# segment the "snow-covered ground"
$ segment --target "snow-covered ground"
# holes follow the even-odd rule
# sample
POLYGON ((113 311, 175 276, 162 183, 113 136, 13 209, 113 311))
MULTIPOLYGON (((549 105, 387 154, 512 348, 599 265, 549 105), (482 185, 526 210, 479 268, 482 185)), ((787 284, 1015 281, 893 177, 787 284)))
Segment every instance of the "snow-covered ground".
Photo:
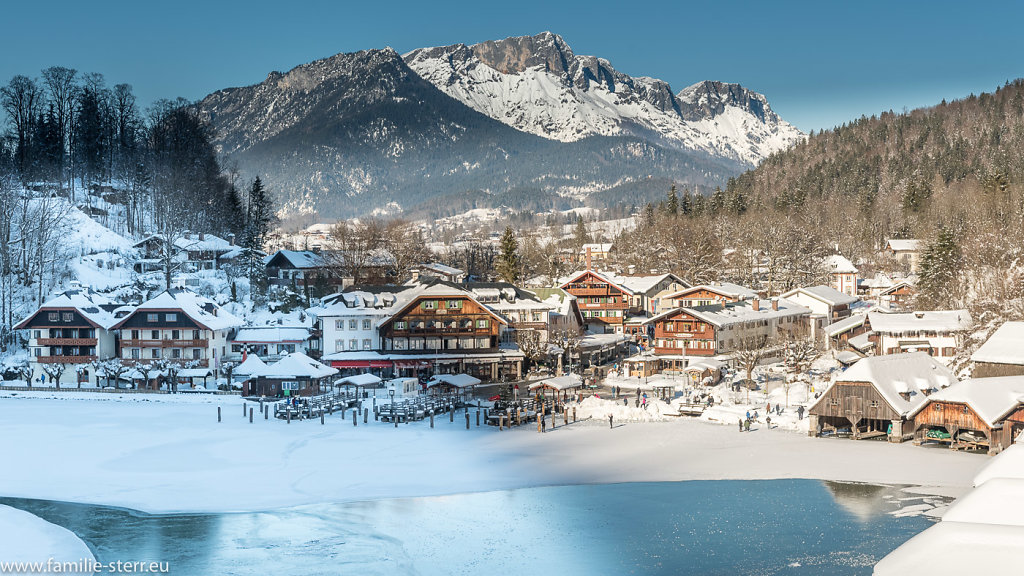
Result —
POLYGON ((83 566, 94 561, 94 557, 86 544, 69 530, 46 521, 30 513, 0 504, 0 573, 29 573, 33 569, 22 566, 20 570, 17 565, 21 563, 41 563, 49 570, 35 570, 35 572, 57 572, 73 574, 93 574, 92 570, 84 571, 64 571, 64 563, 78 563, 83 566))
POLYGON ((225 396, 105 394, 101 393, 9 392, 0 394, 0 437, 13 439, 0 446, 0 461, 17 464, 0 477, 0 495, 122 506, 150 512, 255 511, 302 504, 459 493, 544 485, 706 479, 810 478, 941 487, 941 492, 957 494, 967 486, 988 457, 882 442, 813 439, 794 432, 756 425, 748 432, 686 418, 640 423, 618 420, 610 430, 602 400, 590 400, 576 409, 579 418, 596 402, 594 418, 538 434, 534 425, 503 432, 487 426, 465 430, 465 415, 457 413, 454 424, 441 415, 432 430, 426 421, 394 426, 372 422, 352 427, 350 411, 344 423, 337 413, 323 426, 317 421, 287 422, 257 419, 252 425, 242 415, 241 398, 225 396), (216 422, 217 405, 222 407, 223 423, 216 422))

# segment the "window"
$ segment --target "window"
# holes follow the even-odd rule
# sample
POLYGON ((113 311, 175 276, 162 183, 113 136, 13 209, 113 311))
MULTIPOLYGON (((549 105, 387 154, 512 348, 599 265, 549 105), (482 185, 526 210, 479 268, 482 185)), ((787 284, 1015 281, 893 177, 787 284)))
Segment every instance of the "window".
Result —
POLYGON ((34 348, 33 351, 33 355, 37 357, 42 356, 42 349, 40 348, 34 348))
POLYGON ((241 353, 242 351, 243 345, 239 344, 232 344, 232 352, 235 353, 241 353))
POLYGON ((349 350, 358 350, 358 340, 356 339, 350 339, 349 342, 349 350))
POLYGON ((289 354, 295 352, 295 344, 278 344, 278 353, 285 353, 289 354))
POLYGON ((198 348, 194 348, 193 350, 192 348, 192 358, 197 360, 202 358, 202 349, 198 348))
POLYGON ((371 339, 363 339, 362 344, 363 350, 370 350, 371 348, 371 339))
POLYGON ((476 338, 476 348, 490 348, 490 338, 476 338))
POLYGON ((155 340, 159 340, 160 338, 160 332, 157 330, 152 330, 151 333, 151 339, 155 340))
POLYGON ((838 398, 832 398, 829 400, 829 404, 833 406, 839 406, 840 402, 838 398))
POLYGON ((161 357, 161 349, 157 348, 153 348, 152 350, 151 348, 151 358, 158 359, 161 357))
POLYGON ((197 340, 201 339, 201 335, 200 330, 193 330, 193 334, 192 338, 193 340, 197 340))
POLYGON ((165 316, 166 321, 169 322, 176 322, 177 320, 177 314, 175 313, 167 313, 165 316))
POLYGON ((872 408, 878 408, 879 406, 879 401, 877 400, 872 400, 869 405, 872 408))
POLYGON ((480 319, 479 321, 478 319, 476 324, 478 329, 487 328, 489 327, 489 320, 485 319, 480 319))
POLYGON ((336 330, 344 330, 344 320, 339 319, 335 321, 335 326, 336 330))
POLYGON ((450 309, 461 309, 462 305, 462 301, 460 300, 451 300, 447 301, 447 308, 450 309))
POLYGON ((371 321, 368 319, 363 319, 362 324, 362 328, 364 331, 367 330, 371 330, 371 321))
POLYGON ((939 412, 937 411, 942 411, 943 407, 941 404, 934 404, 933 406, 933 410, 939 412))
POLYGON ((177 359, 181 358, 181 350, 176 348, 175 348, 170 351, 172 352, 171 356, 173 359, 177 359))
POLYGON ((40 330, 33 330, 32 334, 34 339, 39 339, 41 334, 40 330))
POLYGON ((140 359, 141 355, 141 352, 139 348, 132 348, 131 351, 130 355, 132 359, 140 359))
POLYGON ((535 322, 542 322, 541 313, 537 312, 533 312, 532 315, 532 321, 535 322))
POLYGON ((393 344, 394 350, 406 350, 408 347, 408 343, 406 338, 395 338, 393 344))
POLYGON ((147 314, 146 317, 147 322, 152 323, 158 322, 158 314, 147 314))
POLYGON ((140 331, 138 330, 131 330, 130 333, 130 337, 132 340, 136 340, 140 338, 140 331))
POLYGON ((406 330, 409 324, 405 321, 396 321, 394 324, 394 329, 397 330, 406 330))
POLYGON ((437 301, 431 300, 426 300, 422 302, 422 309, 427 310, 435 310, 437 307, 437 301))
POLYGON ((57 312, 52 312, 48 313, 48 321, 53 322, 58 322, 59 320, 59 313, 57 312))
POLYGON ((65 312, 64 314, 63 312, 63 322, 68 323, 72 322, 74 318, 74 314, 69 312, 65 312))
POLYGON ((353 319, 350 319, 348 323, 348 330, 353 331, 357 330, 357 320, 353 319))
POLYGON ((171 332, 172 336, 170 337, 174 340, 176 340, 180 339, 180 331, 178 330, 172 330, 171 332))
POLYGON ((344 341, 339 339, 340 340, 336 340, 335 347, 335 351, 338 352, 344 351, 344 341))

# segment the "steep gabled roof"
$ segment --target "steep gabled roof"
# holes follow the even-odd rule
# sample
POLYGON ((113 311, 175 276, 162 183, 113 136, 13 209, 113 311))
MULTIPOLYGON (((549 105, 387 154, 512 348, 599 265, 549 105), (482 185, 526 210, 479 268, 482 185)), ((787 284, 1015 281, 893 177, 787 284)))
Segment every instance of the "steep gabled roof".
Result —
POLYGON ((740 285, 728 282, 715 282, 717 283, 707 284, 695 285, 668 296, 669 299, 680 299, 684 298, 688 295, 702 290, 712 292, 728 298, 733 298, 738 300, 749 299, 756 297, 757 293, 750 289, 740 285))
POLYGON ((574 273, 561 281, 559 287, 563 289, 569 284, 574 282, 585 275, 590 274, 602 281, 613 286, 622 291, 630 295, 634 295, 634 293, 629 287, 622 284, 622 278, 609 273, 592 270, 582 270, 574 273))
POLYGON ((858 272, 858 270, 854 264, 847 258, 839 254, 833 254, 826 259, 826 263, 831 273, 845 274, 858 272))
POLYGON ((197 324, 209 330, 222 330, 236 327, 243 324, 242 320, 223 309, 212 300, 185 289, 171 289, 163 292, 136 307, 132 313, 123 318, 112 328, 118 329, 131 318, 137 314, 150 310, 179 310, 197 324))
POLYGON ((869 312, 869 319, 873 331, 877 333, 892 334, 915 331, 955 332, 969 329, 974 324, 970 314, 967 310, 952 310, 950 311, 920 311, 908 313, 891 313, 869 312))
MULTIPOLYGON (((1007 376, 1005 377, 975 378, 956 383, 931 395, 928 402, 943 402, 962 403, 968 405, 991 428, 1000 423, 1002 419, 1018 408, 1024 401, 1024 376, 1007 376)), ((923 406, 917 409, 915 413, 925 408, 923 406)))
MULTIPOLYGON (((927 393, 931 393, 951 385, 957 382, 956 376, 945 366, 924 352, 909 353, 867 357, 858 361, 838 377, 833 385, 866 382, 873 386, 896 413, 906 416, 916 412, 928 399, 927 393), (907 394, 909 399, 904 399, 900 394, 907 394)), ((823 394, 813 406, 823 401, 827 395, 823 394)))
POLYGON ((980 362, 1019 365, 1024 365, 1024 322, 1009 321, 1000 326, 978 350, 970 357, 973 362, 980 362))
POLYGON ((64 291, 44 303, 36 311, 16 325, 13 329, 22 329, 39 313, 48 310, 73 308, 87 321, 95 327, 105 329, 109 329, 117 323, 118 319, 114 316, 113 312, 119 305, 115 303, 105 296, 85 287, 76 287, 64 291))
POLYGON ((817 300, 830 306, 836 306, 855 303, 860 299, 838 291, 829 286, 821 285, 803 287, 794 289, 782 294, 782 298, 792 298, 794 295, 801 294, 817 300))
POLYGON ((249 374, 253 377, 278 378, 295 378, 299 377, 322 378, 339 373, 337 369, 325 365, 311 358, 300 352, 296 352, 288 355, 273 364, 258 368, 249 374))

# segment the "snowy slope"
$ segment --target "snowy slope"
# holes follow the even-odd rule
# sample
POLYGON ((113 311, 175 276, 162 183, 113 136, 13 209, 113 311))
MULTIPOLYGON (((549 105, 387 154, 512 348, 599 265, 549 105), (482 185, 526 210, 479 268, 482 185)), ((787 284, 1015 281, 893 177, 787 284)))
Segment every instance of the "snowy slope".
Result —
POLYGON ((635 135, 672 147, 700 151, 754 165, 774 152, 787 148, 802 139, 804 134, 772 112, 764 96, 732 83, 700 82, 674 95, 666 82, 646 77, 634 78, 616 71, 606 59, 574 55, 568 45, 557 35, 548 32, 532 37, 519 37, 467 46, 462 44, 445 47, 418 49, 403 56, 407 64, 425 79, 450 96, 472 108, 521 131, 566 143, 597 135, 635 135))

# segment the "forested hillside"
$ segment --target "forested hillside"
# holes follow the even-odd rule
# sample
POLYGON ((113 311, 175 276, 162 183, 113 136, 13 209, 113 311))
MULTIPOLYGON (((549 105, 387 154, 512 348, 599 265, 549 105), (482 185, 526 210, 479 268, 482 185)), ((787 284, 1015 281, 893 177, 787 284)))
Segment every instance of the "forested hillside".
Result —
MULTIPOLYGON (((669 268, 685 272, 694 268, 695 248, 704 245, 749 252, 760 249, 780 265, 772 291, 819 277, 822 257, 836 249, 862 265, 863 271, 870 275, 886 238, 921 238, 930 245, 921 281, 921 306, 969 306, 980 312, 1018 307, 1024 288, 1024 207, 1021 188, 1024 183, 1024 81, 1017 80, 991 92, 900 114, 891 111, 809 136, 806 142, 767 158, 759 167, 729 181, 726 188, 705 198, 678 195, 650 208, 638 231, 623 239, 623 259, 638 258, 659 248, 667 255, 669 268), (686 230, 685 234, 671 232, 672 228, 686 230)), ((699 274, 706 276, 721 275, 722 259, 700 255, 699 274)))

